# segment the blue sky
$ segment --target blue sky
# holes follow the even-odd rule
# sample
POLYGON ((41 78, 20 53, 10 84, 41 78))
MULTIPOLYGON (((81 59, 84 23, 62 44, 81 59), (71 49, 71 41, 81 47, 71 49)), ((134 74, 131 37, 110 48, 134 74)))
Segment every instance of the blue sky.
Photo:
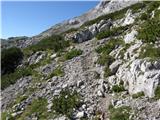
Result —
POLYGON ((78 16, 84 13, 92 8, 98 4, 98 1, 58 1, 50 1, 46 2, 42 1, 36 2, 31 1, 25 2, 19 1, 15 2, 11 1, 5 2, 3 0, 2 5, 2 33, 0 37, 1 38, 6 38, 16 36, 31 36, 36 35, 47 29, 55 24, 73 17, 78 16))

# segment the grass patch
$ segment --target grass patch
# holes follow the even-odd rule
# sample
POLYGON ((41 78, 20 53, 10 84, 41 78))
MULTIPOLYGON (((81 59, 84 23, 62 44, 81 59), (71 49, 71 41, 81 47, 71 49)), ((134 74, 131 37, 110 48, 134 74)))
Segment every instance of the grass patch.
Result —
POLYGON ((33 100, 31 104, 29 105, 28 106, 22 114, 23 115, 18 116, 17 120, 22 120, 31 115, 35 113, 38 117, 39 120, 43 120, 47 118, 48 117, 47 110, 47 104, 48 104, 46 99, 42 98, 38 98, 38 99, 33 100))
POLYGON ((2 112, 1 115, 1 119, 3 120, 16 120, 11 116, 12 115, 6 112, 2 112), (9 119, 7 119, 7 118, 8 118, 9 119))
POLYGON ((153 1, 148 4, 147 13, 149 14, 150 13, 156 9, 160 6, 160 2, 158 1, 153 1))
POLYGON ((120 58, 124 58, 124 55, 128 48, 131 48, 129 47, 133 44, 129 43, 131 44, 125 44, 123 48, 119 53, 120 58))
POLYGON ((144 22, 145 23, 141 25, 141 27, 138 31, 139 34, 138 34, 137 38, 141 40, 146 43, 151 43, 149 42, 155 43, 160 37, 160 33, 159 35, 160 31, 160 27, 157 26, 160 26, 160 20, 158 19, 150 19, 152 20, 148 20, 144 22))
POLYGON ((157 87, 155 91, 155 97, 156 99, 160 99, 160 85, 158 86, 157 87))
POLYGON ((125 91, 125 89, 123 85, 115 85, 112 87, 112 91, 118 93, 124 91, 125 91))
POLYGON ((68 52, 64 55, 65 60, 68 60, 78 56, 82 54, 83 51, 82 50, 74 49, 68 52))
POLYGON ((3 90, 8 87, 12 84, 16 83, 17 80, 23 77, 27 76, 32 75, 32 69, 28 68, 17 68, 13 73, 7 74, 1 76, 1 89, 3 90))
POLYGON ((114 36, 116 36, 122 33, 128 29, 129 29, 131 25, 126 25, 128 26, 121 26, 116 28, 108 29, 104 31, 100 32, 96 35, 96 37, 98 40, 109 37, 114 36))
POLYGON ((55 76, 62 76, 60 77, 64 76, 64 73, 61 67, 58 67, 54 70, 53 71, 49 76, 49 78, 51 78, 55 76))
POLYGON ((115 59, 111 56, 109 55, 103 55, 103 54, 98 58, 97 63, 101 65, 106 65, 108 68, 110 64, 111 65, 115 59))
POLYGON ((80 97, 77 92, 74 91, 74 92, 71 91, 67 89, 68 90, 65 90, 61 91, 60 95, 59 97, 55 97, 53 100, 53 104, 52 109, 53 110, 58 114, 62 114, 67 116, 68 118, 72 118, 73 108, 77 108, 79 106, 80 102, 80 97))
POLYGON ((96 49, 94 50, 98 53, 103 53, 108 54, 113 50, 119 46, 122 45, 124 45, 124 41, 119 39, 112 39, 108 41, 105 45, 101 46, 100 46, 96 49))
POLYGON ((70 29, 63 33, 65 33, 66 34, 78 31, 78 28, 72 28, 70 29))
POLYGON ((30 54, 34 52, 40 51, 53 50, 54 52, 58 52, 58 51, 62 50, 70 45, 69 42, 70 41, 66 41, 63 39, 65 38, 59 35, 54 35, 50 37, 47 37, 41 40, 41 41, 34 45, 32 45, 25 49, 24 50, 26 54, 30 54))
POLYGON ((113 75, 113 74, 110 69, 110 68, 106 66, 104 72, 104 77, 108 77, 112 75, 113 75))
POLYGON ((133 100, 134 99, 139 98, 143 96, 145 96, 144 92, 139 92, 137 93, 132 95, 133 100))
POLYGON ((130 114, 129 114, 131 110, 132 109, 128 106, 121 106, 123 107, 113 108, 109 109, 110 113, 110 120, 129 120, 129 118, 130 114))
POLYGON ((156 48, 151 45, 148 45, 143 48, 142 49, 139 57, 142 58, 147 58, 148 57, 152 59, 150 60, 158 60, 160 57, 160 48, 156 48))

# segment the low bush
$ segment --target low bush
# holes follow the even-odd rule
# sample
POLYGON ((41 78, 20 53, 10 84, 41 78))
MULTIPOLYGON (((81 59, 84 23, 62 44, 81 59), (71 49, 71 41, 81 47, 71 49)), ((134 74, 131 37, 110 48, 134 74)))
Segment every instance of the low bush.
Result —
POLYGON ((125 89, 123 85, 115 85, 112 87, 112 91, 119 93, 120 92, 125 91, 125 89))
POLYGON ((147 13, 149 14, 150 13, 160 6, 160 2, 158 1, 153 1, 148 4, 147 13))
POLYGON ((1 120, 15 120, 11 115, 11 114, 6 112, 2 112, 1 115, 1 120))
POLYGON ((23 54, 21 50, 19 48, 13 47, 11 48, 2 50, 1 57, 1 64, 2 74, 7 74, 13 72, 14 72, 15 68, 19 65, 23 58, 23 54))
POLYGON ((111 65, 115 59, 111 56, 109 55, 105 55, 103 54, 98 58, 97 63, 101 65, 106 65, 108 68, 110 64, 111 65))
POLYGON ((150 17, 148 14, 144 13, 142 13, 140 17, 141 20, 148 20, 150 17))
POLYGON ((128 106, 121 106, 123 107, 113 108, 109 109, 110 113, 110 120, 129 120, 131 108, 128 106))
POLYGON ((68 90, 65 90, 61 91, 60 95, 59 97, 55 97, 53 100, 53 104, 52 109, 53 110, 58 114, 62 114, 67 116, 68 118, 72 118, 73 109, 79 107, 80 102, 80 98, 77 92, 74 91, 73 93, 72 91, 67 89, 68 90))
POLYGON ((12 84, 13 84, 19 79, 22 77, 28 76, 32 74, 32 69, 28 68, 17 68, 13 73, 7 74, 1 76, 1 88, 2 90, 11 85, 12 84))
POLYGON ((74 49, 66 53, 64 57, 66 61, 67 60, 68 60, 78 56, 82 54, 82 50, 80 50, 74 49))
POLYGON ((48 117, 47 108, 47 104, 48 104, 46 99, 42 98, 37 98, 39 99, 34 99, 31 103, 31 104, 27 106, 27 107, 21 115, 17 117, 18 120, 22 120, 25 119, 33 114, 36 114, 38 118, 38 119, 43 120, 47 118, 48 117))
POLYGON ((122 40, 116 39, 112 39, 108 41, 105 45, 101 46, 100 46, 96 49, 94 50, 98 53, 104 53, 108 55, 110 52, 116 48, 121 45, 124 45, 124 41, 122 40))
POLYGON ((49 76, 49 78, 52 78, 54 76, 63 76, 64 74, 64 72, 63 72, 61 67, 58 67, 54 70, 53 71, 49 76))
POLYGON ((70 29, 63 33, 70 33, 78 31, 78 29, 76 28, 72 28, 70 29))
POLYGON ((155 47, 151 45, 148 45, 143 48, 142 49, 139 57, 142 58, 147 58, 147 57, 153 60, 158 60, 160 57, 160 48, 155 48, 155 47))
POLYGON ((158 86, 157 87, 155 91, 155 97, 156 99, 160 99, 160 85, 158 86))
POLYGON ((28 47, 26 51, 28 50, 29 51, 35 52, 39 51, 54 50, 52 51, 57 52, 69 46, 69 41, 65 41, 63 37, 59 35, 52 35, 54 36, 47 37, 43 39, 39 42, 36 44, 29 47, 28 47))
POLYGON ((139 98, 145 95, 144 92, 139 92, 137 93, 132 95, 133 100, 134 99, 139 98))
POLYGON ((98 40, 109 37, 116 36, 122 33, 130 27, 132 25, 129 25, 125 26, 121 26, 116 28, 108 29, 97 34, 96 37, 98 40))
POLYGON ((145 23, 141 25, 141 27, 138 31, 139 34, 138 34, 137 38, 141 40, 146 43, 151 43, 149 42, 155 43, 160 37, 160 33, 159 35, 160 31, 160 27, 157 26, 160 26, 160 20, 158 19, 152 19, 150 20, 145 21, 145 23))
POLYGON ((113 74, 110 69, 111 68, 105 67, 104 73, 104 77, 108 77, 112 75, 113 75, 113 74))

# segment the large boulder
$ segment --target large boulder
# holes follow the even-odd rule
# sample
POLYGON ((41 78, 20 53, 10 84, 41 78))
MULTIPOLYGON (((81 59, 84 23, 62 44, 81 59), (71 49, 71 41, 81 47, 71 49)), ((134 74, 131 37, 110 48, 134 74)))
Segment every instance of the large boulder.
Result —
POLYGON ((107 19, 109 20, 102 20, 98 23, 97 27, 99 31, 100 32, 106 30, 111 28, 109 27, 111 27, 113 23, 112 23, 111 19, 107 19))
POLYGON ((124 65, 120 66, 120 67, 117 72, 117 75, 120 80, 124 80, 126 86, 124 87, 127 87, 130 94, 134 94, 142 91, 144 92, 146 96, 150 97, 154 97, 154 94, 155 90, 160 83, 160 62, 156 61, 157 62, 149 62, 151 61, 136 59, 138 60, 134 60, 130 65, 124 65))
POLYGON ((92 35, 91 31, 88 30, 90 29, 87 29, 83 30, 75 34, 74 38, 73 38, 75 42, 81 43, 88 40, 92 39, 93 35, 92 35))
POLYGON ((41 59, 42 60, 46 55, 46 53, 41 51, 39 51, 33 54, 33 55, 28 58, 28 61, 29 65, 38 63, 38 61, 39 63, 41 59))
POLYGON ((120 60, 116 60, 116 61, 112 63, 109 67, 112 73, 115 74, 117 71, 119 67, 122 63, 122 61, 120 60))

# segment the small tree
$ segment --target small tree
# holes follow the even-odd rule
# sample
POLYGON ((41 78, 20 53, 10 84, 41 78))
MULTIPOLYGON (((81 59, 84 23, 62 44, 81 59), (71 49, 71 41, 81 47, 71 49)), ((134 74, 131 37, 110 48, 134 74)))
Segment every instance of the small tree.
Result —
POLYGON ((23 58, 23 54, 21 50, 19 48, 13 47, 11 48, 2 50, 1 58, 1 62, 2 66, 1 64, 2 74, 10 73, 14 71, 15 69, 19 64, 23 58))

